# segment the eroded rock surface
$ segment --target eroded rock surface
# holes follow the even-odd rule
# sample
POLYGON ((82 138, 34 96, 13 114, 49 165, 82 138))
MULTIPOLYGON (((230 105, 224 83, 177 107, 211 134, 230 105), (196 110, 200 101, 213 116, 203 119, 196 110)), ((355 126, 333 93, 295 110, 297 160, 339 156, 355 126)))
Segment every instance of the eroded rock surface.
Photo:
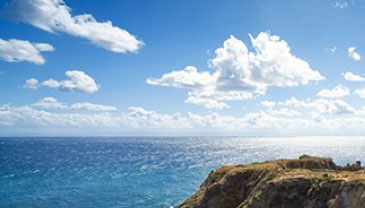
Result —
POLYGON ((198 191, 179 206, 181 208, 302 208, 365 208, 365 172, 359 161, 352 165, 338 166, 329 158, 312 157, 307 155, 302 155, 299 159, 293 160, 284 159, 246 165, 224 166, 216 170, 211 172, 198 191))

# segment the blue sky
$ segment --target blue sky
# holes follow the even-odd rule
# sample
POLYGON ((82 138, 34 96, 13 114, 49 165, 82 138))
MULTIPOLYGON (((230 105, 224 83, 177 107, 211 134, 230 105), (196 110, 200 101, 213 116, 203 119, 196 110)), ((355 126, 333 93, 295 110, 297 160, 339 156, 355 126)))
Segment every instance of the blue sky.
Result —
POLYGON ((64 1, 58 0, 1 0, 0 37, 0 135, 24 136, 29 135, 290 135, 364 134, 364 124, 365 74, 361 55, 365 52, 363 13, 365 5, 362 1, 315 0, 311 1, 188 1, 111 1, 103 2, 95 0, 64 1))

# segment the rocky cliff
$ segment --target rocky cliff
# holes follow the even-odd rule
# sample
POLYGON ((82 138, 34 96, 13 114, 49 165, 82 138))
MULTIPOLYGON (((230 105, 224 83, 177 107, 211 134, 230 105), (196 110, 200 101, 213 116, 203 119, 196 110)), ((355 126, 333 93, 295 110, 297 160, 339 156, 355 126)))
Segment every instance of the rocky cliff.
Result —
POLYGON ((260 163, 255 163, 247 165, 225 166, 211 172, 198 191, 179 206, 181 208, 294 208, 348 208, 365 208, 365 172, 359 161, 352 165, 338 166, 333 162, 331 158, 322 158, 303 155, 299 159, 293 160, 277 160, 260 163))

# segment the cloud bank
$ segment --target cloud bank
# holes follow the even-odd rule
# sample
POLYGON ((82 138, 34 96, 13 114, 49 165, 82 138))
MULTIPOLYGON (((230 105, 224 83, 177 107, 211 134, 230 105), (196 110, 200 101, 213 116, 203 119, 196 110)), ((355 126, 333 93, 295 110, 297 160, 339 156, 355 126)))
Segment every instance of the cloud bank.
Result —
POLYGON ((68 105, 59 101, 55 98, 51 97, 46 97, 29 106, 13 106, 8 104, 0 106, 0 129, 3 128, 9 129, 22 127, 42 130, 49 128, 60 129, 84 129, 87 133, 91 129, 97 132, 107 130, 113 132, 120 132, 134 130, 142 131, 175 132, 195 132, 199 131, 216 132, 233 132, 243 134, 249 134, 263 132, 274 134, 282 132, 286 134, 295 133, 296 135, 312 133, 321 133, 336 132, 349 133, 360 132, 364 133, 363 127, 365 123, 365 107, 357 109, 346 102, 339 99, 313 99, 301 100, 294 97, 289 99, 277 102, 271 101, 262 102, 263 108, 250 112, 239 114, 235 116, 223 115, 216 112, 200 113, 189 112, 185 113, 179 113, 179 112, 168 114, 146 109, 141 107, 130 107, 125 111, 118 111, 115 107, 96 104, 77 103, 68 105), (82 108, 88 111, 86 112, 74 111, 82 108))

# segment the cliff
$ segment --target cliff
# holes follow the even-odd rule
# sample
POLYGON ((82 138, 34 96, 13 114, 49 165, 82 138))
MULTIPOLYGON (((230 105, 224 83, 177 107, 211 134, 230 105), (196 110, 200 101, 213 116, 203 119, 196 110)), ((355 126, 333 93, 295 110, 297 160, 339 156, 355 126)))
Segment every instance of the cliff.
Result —
POLYGON ((322 158, 303 155, 299 159, 293 160, 289 160, 283 159, 246 165, 224 166, 210 173, 197 192, 182 203, 179 207, 182 208, 293 208, 326 208, 324 207, 333 208, 365 208, 365 172, 359 161, 352 165, 338 166, 333 162, 331 158, 322 158))

